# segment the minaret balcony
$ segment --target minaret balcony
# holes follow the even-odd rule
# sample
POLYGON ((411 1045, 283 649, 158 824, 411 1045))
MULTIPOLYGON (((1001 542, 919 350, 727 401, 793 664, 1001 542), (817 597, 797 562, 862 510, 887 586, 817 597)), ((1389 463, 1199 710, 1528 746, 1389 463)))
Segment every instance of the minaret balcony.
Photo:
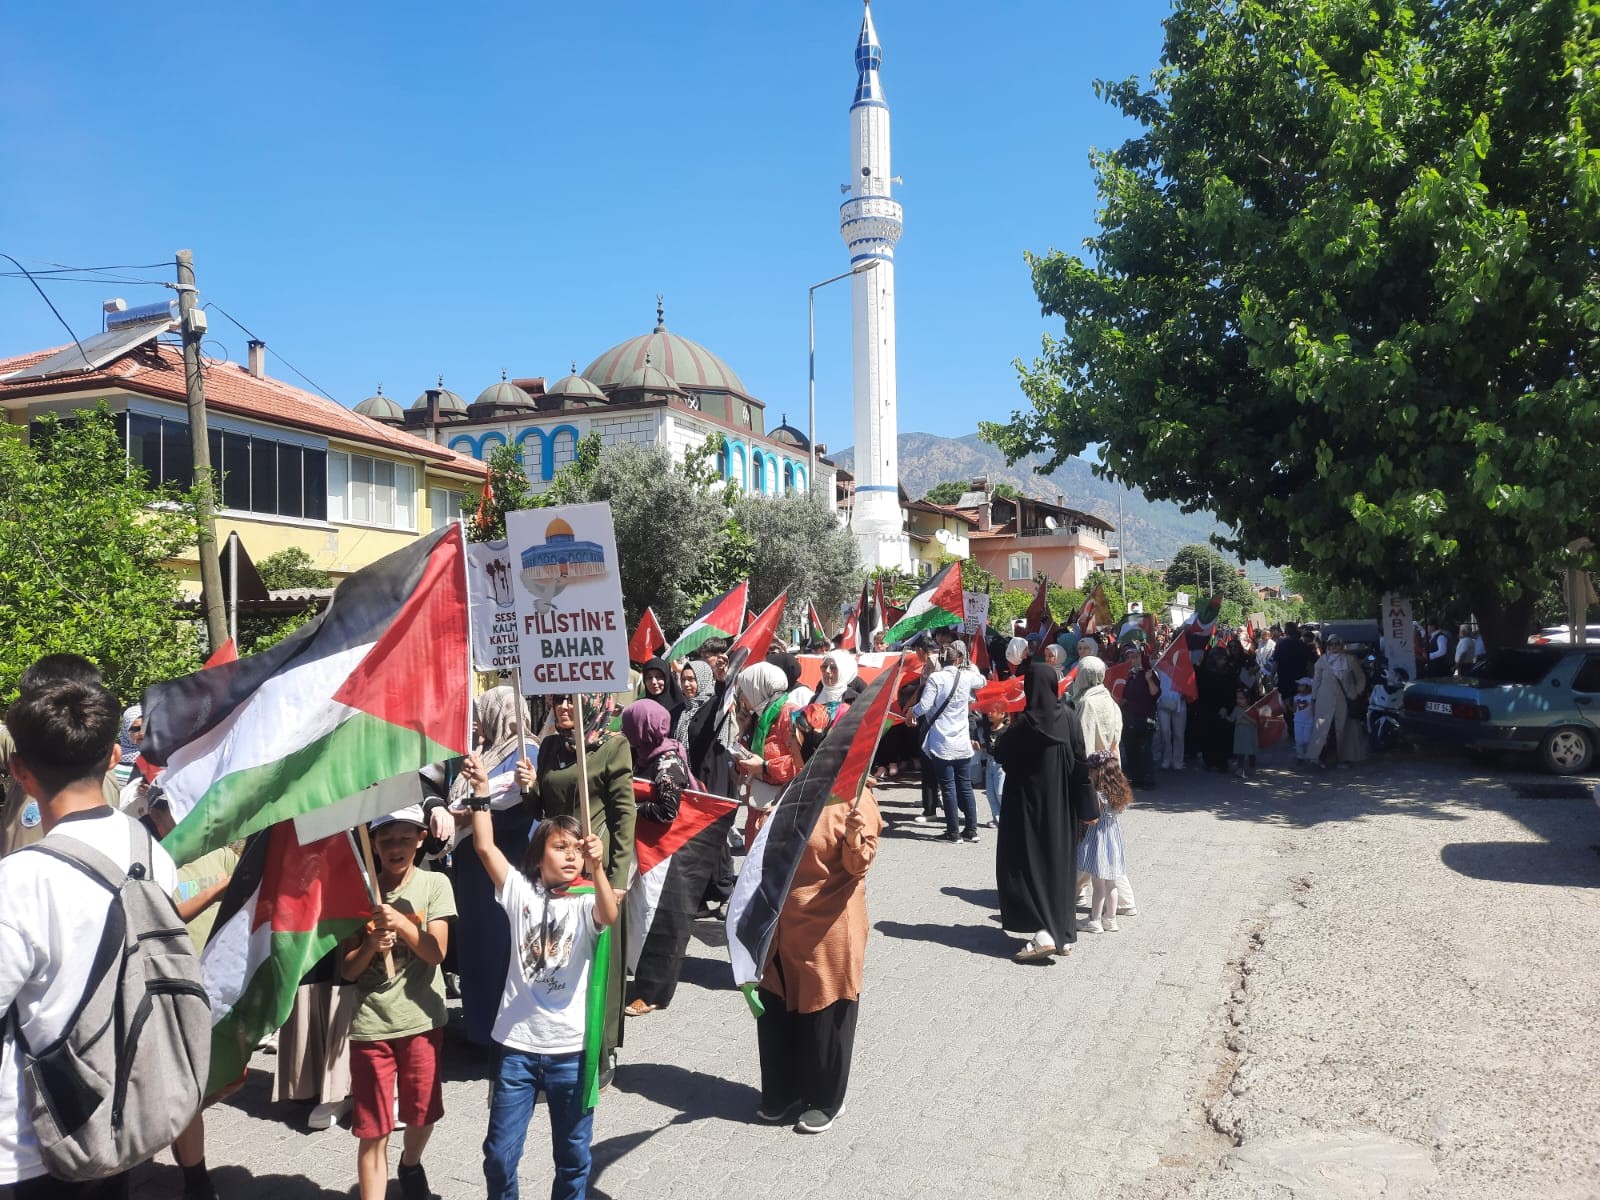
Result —
POLYGON ((892 247, 901 235, 903 228, 902 209, 899 203, 886 197, 859 197, 846 202, 841 208, 841 235, 848 246, 854 248, 869 244, 892 247))

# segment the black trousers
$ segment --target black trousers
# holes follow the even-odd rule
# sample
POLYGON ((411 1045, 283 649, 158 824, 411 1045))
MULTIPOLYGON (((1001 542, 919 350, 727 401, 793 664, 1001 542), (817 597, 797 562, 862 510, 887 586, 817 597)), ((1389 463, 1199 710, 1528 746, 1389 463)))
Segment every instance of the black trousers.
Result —
POLYGON ((940 772, 938 763, 926 754, 919 754, 921 772, 922 816, 930 818, 940 816, 943 808, 942 799, 938 783, 940 772))
POLYGON ((129 1195, 129 1174, 125 1172, 108 1178, 83 1182, 67 1182, 44 1175, 6 1186, 0 1186, 0 1196, 7 1200, 126 1200, 129 1195))
POLYGON ((765 1010, 757 1023, 761 1076, 762 1108, 768 1112, 784 1111, 799 1103, 803 1110, 819 1109, 832 1118, 843 1107, 848 1084, 858 1012, 858 1000, 841 1000, 813 1014, 786 1011, 783 998, 762 988, 757 991, 765 1010))

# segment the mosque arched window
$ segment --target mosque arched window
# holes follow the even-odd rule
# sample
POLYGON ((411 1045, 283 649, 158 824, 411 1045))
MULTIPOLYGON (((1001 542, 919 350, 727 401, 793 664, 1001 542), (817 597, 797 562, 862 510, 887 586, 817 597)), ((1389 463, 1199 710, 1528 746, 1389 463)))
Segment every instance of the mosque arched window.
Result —
POLYGON ((730 467, 727 439, 719 439, 716 457, 716 468, 719 478, 726 480, 730 477, 729 473, 730 467))
POLYGON ((765 457, 760 451, 754 451, 752 455, 752 473, 751 477, 752 489, 755 493, 760 494, 766 492, 766 468, 765 457))
POLYGON ((783 494, 790 495, 794 494, 796 481, 794 467, 792 463, 785 462, 783 469, 783 494))

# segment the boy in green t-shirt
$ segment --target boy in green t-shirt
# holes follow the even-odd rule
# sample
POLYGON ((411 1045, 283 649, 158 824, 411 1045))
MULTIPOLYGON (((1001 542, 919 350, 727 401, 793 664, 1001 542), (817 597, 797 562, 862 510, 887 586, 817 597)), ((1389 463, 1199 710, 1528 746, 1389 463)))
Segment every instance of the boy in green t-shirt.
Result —
POLYGON ((441 873, 416 870, 415 860, 426 834, 427 821, 419 804, 372 822, 371 832, 382 902, 363 930, 340 945, 342 978, 358 985, 362 997, 349 1033, 351 1059, 352 1131, 359 1140, 358 1173, 361 1200, 382 1200, 387 1190, 387 1140, 395 1125, 397 1084, 399 1118, 406 1124, 399 1174, 404 1200, 427 1200, 431 1195, 420 1159, 433 1127, 443 1114, 439 1057, 447 1016, 441 964, 448 947, 449 923, 457 914, 449 879, 441 873))

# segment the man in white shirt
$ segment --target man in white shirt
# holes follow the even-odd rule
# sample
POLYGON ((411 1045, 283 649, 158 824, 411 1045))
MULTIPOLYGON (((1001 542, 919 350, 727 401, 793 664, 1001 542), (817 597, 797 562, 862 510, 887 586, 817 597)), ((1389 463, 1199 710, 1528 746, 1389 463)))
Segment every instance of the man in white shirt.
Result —
MULTIPOLYGON (((122 706, 102 685, 78 679, 54 678, 26 687, 6 716, 15 747, 7 765, 12 776, 39 805, 45 840, 71 838, 91 847, 124 868, 143 857, 149 839, 141 825, 106 805, 101 782, 119 756, 117 738, 122 706)), ((47 1046, 63 1033, 86 987, 92 957, 82 950, 98 944, 112 898, 108 892, 84 885, 82 873, 46 854, 23 851, 0 860, 0 1012, 14 1010, 30 1046, 47 1046)), ((128 1195, 127 1173, 101 1180, 71 1183, 47 1177, 28 1115, 21 1059, 12 1022, 8 1018, 0 1035, 0 1187, 9 1186, 17 1200, 120 1200, 128 1195)), ((154 879, 170 893, 177 887, 175 864, 159 845, 149 847, 154 879)))
POLYGON ((972 695, 984 683, 982 675, 968 664, 966 644, 958 640, 950 643, 943 651, 943 667, 927 677, 918 702, 909 710, 913 718, 929 717, 931 721, 922 744, 926 768, 937 772, 945 813, 945 830, 940 839, 949 842, 977 842, 976 805, 969 770, 973 752, 969 726, 969 702, 972 695))

